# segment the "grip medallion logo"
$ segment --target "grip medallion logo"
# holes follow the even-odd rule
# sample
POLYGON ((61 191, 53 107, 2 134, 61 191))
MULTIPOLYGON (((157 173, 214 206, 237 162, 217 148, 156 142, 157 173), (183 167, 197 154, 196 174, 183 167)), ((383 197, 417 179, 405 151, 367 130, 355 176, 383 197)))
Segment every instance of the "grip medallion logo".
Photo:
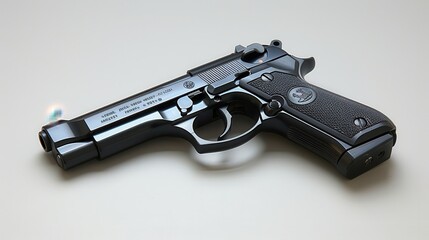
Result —
POLYGON ((291 89, 288 94, 288 98, 291 102, 295 104, 302 105, 308 104, 314 101, 316 97, 316 95, 315 91, 310 88, 304 87, 296 87, 292 89, 291 89))

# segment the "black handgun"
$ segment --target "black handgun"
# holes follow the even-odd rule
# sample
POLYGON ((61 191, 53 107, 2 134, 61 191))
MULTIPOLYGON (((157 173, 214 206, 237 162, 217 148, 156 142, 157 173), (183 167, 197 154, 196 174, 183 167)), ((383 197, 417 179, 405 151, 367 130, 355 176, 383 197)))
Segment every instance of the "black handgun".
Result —
POLYGON ((236 46, 234 53, 190 70, 184 75, 154 88, 142 92, 71 120, 60 120, 44 126, 38 135, 41 145, 46 152, 51 151, 59 166, 65 170, 95 158, 102 159, 147 140, 162 136, 171 136, 184 138, 192 144, 199 153, 222 151, 236 147, 246 142, 261 131, 275 132, 284 136, 316 153, 334 165, 340 173, 349 178, 354 178, 390 158, 392 148, 396 141, 395 125, 385 115, 369 107, 305 82, 303 77, 315 67, 315 58, 299 58, 291 55, 282 49, 282 42, 274 39, 268 46, 254 43, 244 47, 240 45, 236 46), (206 137, 197 130, 218 119, 223 122, 223 128, 216 137, 206 137), (231 131, 237 124, 233 116, 245 115, 252 124, 239 132, 231 131))

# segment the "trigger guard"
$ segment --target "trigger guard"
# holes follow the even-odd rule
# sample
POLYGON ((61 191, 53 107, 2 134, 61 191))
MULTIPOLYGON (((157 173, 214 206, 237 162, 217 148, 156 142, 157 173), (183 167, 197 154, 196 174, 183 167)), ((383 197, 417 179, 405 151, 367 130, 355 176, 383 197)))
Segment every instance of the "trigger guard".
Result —
MULTIPOLYGON (((249 129, 243 133, 237 136, 226 139, 214 140, 210 140, 204 139, 198 136, 195 132, 193 126, 195 121, 197 117, 195 117, 175 125, 181 131, 180 137, 182 137, 191 143, 194 147, 197 152, 201 154, 206 153, 210 153, 224 151, 237 147, 247 142, 253 138, 259 131, 259 127, 262 122, 260 117, 254 125, 249 129)), ((197 162, 205 166, 213 168, 213 164, 208 164, 208 162, 203 159, 195 158, 197 162)), ((241 164, 233 164, 229 163, 228 165, 235 166, 243 164, 248 161, 241 161, 241 164)))
POLYGON ((191 154, 191 159, 204 167, 208 169, 217 170, 229 169, 239 167, 257 159, 255 156, 259 156, 263 152, 265 147, 263 141, 256 137, 250 140, 239 147, 220 152, 216 152, 201 154, 196 151, 197 150, 192 149, 191 154))

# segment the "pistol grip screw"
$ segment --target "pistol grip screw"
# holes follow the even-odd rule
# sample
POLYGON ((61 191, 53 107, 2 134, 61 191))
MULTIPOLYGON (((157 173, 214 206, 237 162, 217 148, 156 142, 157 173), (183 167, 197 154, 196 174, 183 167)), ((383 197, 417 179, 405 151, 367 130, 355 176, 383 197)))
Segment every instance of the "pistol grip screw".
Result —
POLYGON ((264 73, 263 75, 262 73, 261 79, 265 82, 272 81, 274 77, 273 76, 272 74, 268 73, 264 73))
POLYGON ((354 124, 357 126, 362 128, 366 126, 367 124, 366 120, 364 118, 358 117, 360 118, 356 118, 354 121, 354 124))

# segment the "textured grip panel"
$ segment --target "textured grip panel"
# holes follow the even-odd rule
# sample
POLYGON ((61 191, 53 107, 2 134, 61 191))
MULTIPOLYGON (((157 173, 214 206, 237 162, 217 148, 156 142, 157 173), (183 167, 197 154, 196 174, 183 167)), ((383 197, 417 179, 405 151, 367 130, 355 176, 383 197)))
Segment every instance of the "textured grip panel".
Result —
POLYGON ((272 72, 273 79, 270 81, 263 80, 259 78, 247 83, 251 86, 270 96, 277 95, 283 96, 287 101, 286 111, 291 108, 308 117, 312 120, 324 125, 329 129, 341 134, 351 139, 361 131, 384 121, 391 125, 391 129, 395 128, 388 118, 381 113, 371 108, 359 103, 323 89, 310 84, 293 75, 279 72, 272 72), (291 90, 295 91, 297 87, 304 87, 311 90, 304 94, 302 102, 295 103, 291 101, 291 90))

